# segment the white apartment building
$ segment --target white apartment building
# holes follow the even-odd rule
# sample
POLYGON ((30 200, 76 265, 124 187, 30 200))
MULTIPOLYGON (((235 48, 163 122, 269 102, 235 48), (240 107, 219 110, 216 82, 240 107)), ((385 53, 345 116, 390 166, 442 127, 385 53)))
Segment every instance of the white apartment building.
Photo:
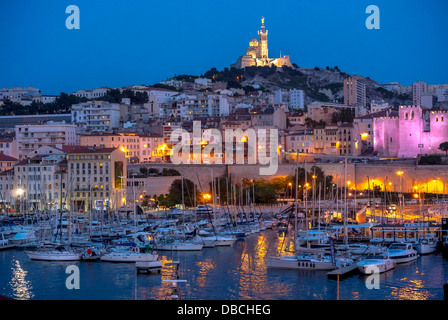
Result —
POLYGON ((148 96, 148 99, 152 94, 156 98, 159 103, 167 103, 172 101, 173 96, 178 94, 178 92, 162 88, 150 87, 142 85, 136 85, 132 86, 119 88, 122 93, 125 90, 130 90, 134 92, 134 94, 137 92, 146 92, 148 96))
POLYGON ((41 94, 40 90, 30 86, 28 87, 10 87, 12 88, 3 87, 0 91, 0 100, 5 99, 11 100, 13 102, 21 103, 25 104, 29 104, 33 101, 39 102, 41 99, 41 94))
POLYGON ((58 97, 57 95, 42 95, 41 98, 41 102, 45 104, 48 103, 54 103, 58 97))
POLYGON ((204 88, 211 88, 212 86, 212 80, 207 78, 198 78, 194 80, 194 83, 204 88))
POLYGON ((182 81, 180 80, 170 79, 168 79, 164 81, 160 81, 160 84, 162 84, 173 87, 177 90, 180 90, 178 89, 182 88, 182 81))
POLYGON ((89 90, 79 90, 72 93, 74 95, 81 98, 94 99, 102 97, 106 95, 108 90, 111 90, 111 88, 107 87, 100 87, 102 88, 98 88, 89 90))
POLYGON ((120 104, 112 103, 105 101, 92 101, 78 104, 72 106, 71 117, 72 115, 72 123, 75 123, 79 126, 91 131, 110 131, 119 128, 121 112, 120 104))
POLYGON ((16 165, 14 169, 14 186, 11 196, 16 196, 16 210, 20 209, 30 212, 38 210, 47 210, 65 208, 66 194, 68 186, 67 181, 67 173, 66 168, 65 153, 61 152, 58 154, 38 155, 23 160, 16 165), (19 189, 23 191, 22 195, 16 193, 19 189))
POLYGON ((423 81, 417 81, 412 84, 412 85, 413 105, 418 106, 422 105, 421 103, 422 101, 421 100, 422 94, 427 93, 429 92, 428 88, 428 84, 423 81))
POLYGON ((304 91, 302 90, 294 89, 290 89, 289 92, 289 108, 294 109, 303 109, 304 107, 304 91))
POLYGON ((32 155, 36 149, 46 146, 52 146, 60 149, 63 145, 79 145, 79 137, 77 134, 77 126, 72 124, 67 124, 64 122, 54 122, 50 121, 42 125, 19 125, 15 127, 15 131, 17 142, 18 158, 23 159, 32 155))
POLYGON ((386 110, 390 108, 389 103, 382 101, 378 101, 372 100, 371 102, 370 109, 370 113, 374 113, 386 110))
POLYGON ((435 95, 437 98, 437 99, 439 102, 444 101, 448 101, 448 88, 440 87, 435 89, 435 95))
POLYGON ((170 112, 175 114, 176 117, 181 117, 187 119, 193 119, 198 117, 207 118, 205 117, 225 116, 229 116, 231 109, 231 97, 225 95, 215 94, 204 94, 193 95, 181 94, 175 97, 175 108, 170 112))

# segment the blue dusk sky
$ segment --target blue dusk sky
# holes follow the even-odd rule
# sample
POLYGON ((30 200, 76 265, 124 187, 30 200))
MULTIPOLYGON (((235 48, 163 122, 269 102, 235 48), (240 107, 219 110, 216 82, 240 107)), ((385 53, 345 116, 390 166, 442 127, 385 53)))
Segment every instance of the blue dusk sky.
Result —
POLYGON ((137 84, 151 85, 177 74, 201 75, 214 66, 219 69, 228 67, 244 54, 251 38, 256 37, 261 24, 261 16, 265 17, 270 57, 278 57, 281 53, 291 56, 291 61, 304 68, 335 66, 346 73, 367 76, 381 83, 398 82, 406 86, 419 79, 431 84, 448 83, 448 21, 446 17, 448 10, 448 0, 411 1, 407 0, 313 0, 253 1, 231 0, 108 0, 0 0, 0 87, 33 86, 42 90, 42 94, 55 94, 105 86, 114 87, 137 84), (80 30, 66 29, 66 8, 70 5, 77 5, 80 11, 80 30), (367 30, 365 23, 368 16, 366 9, 371 4, 380 8, 380 30, 367 30))

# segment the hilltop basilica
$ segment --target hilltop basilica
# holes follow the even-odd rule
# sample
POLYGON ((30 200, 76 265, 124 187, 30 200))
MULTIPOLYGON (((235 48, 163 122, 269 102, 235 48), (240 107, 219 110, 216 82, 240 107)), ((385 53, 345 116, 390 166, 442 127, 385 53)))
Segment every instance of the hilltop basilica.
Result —
POLYGON ((278 67, 287 66, 292 66, 289 55, 284 55, 283 57, 275 58, 269 58, 268 54, 267 31, 264 24, 264 20, 263 16, 261 20, 262 22, 261 29, 258 33, 258 42, 256 38, 252 38, 246 51, 246 54, 238 58, 237 62, 233 64, 232 63, 231 67, 238 68, 242 68, 252 66, 270 66, 274 65, 278 67))

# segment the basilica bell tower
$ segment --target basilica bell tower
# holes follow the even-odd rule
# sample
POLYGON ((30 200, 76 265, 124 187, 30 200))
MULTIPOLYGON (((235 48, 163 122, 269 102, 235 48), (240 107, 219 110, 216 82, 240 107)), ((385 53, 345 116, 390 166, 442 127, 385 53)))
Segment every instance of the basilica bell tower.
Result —
POLYGON ((258 33, 259 40, 258 43, 258 51, 257 58, 261 60, 267 60, 268 58, 268 49, 267 36, 268 32, 265 29, 264 21, 264 17, 262 17, 261 22, 262 22, 261 29, 258 33))

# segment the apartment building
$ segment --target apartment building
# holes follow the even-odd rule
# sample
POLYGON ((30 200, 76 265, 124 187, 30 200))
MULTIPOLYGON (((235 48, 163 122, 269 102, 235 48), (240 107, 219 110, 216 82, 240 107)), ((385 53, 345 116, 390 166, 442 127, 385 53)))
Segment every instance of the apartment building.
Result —
POLYGON ((127 178, 127 163, 124 152, 117 148, 109 148, 78 146, 78 147, 66 147, 67 159, 68 180, 70 183, 69 202, 70 206, 73 211, 87 211, 91 209, 102 210, 115 210, 121 206, 124 195, 127 178))
POLYGON ((77 126, 72 124, 67 124, 64 122, 54 122, 50 121, 43 125, 19 125, 15 127, 15 134, 17 141, 17 152, 19 160, 23 159, 33 154, 39 148, 46 146, 52 146, 60 148, 64 145, 79 145, 79 137, 77 133, 77 126))

